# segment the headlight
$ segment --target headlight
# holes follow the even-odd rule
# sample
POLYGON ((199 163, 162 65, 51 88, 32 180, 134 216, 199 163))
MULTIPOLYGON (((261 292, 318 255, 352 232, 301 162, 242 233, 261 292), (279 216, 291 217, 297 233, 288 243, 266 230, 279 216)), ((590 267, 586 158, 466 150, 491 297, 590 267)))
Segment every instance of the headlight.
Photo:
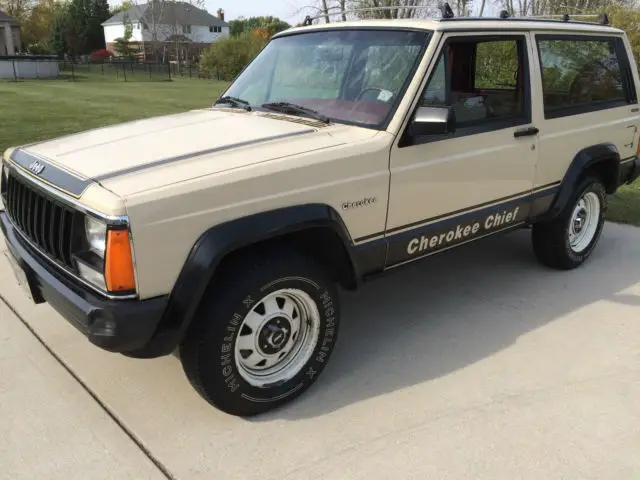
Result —
POLYGON ((106 224, 87 215, 85 218, 85 231, 89 249, 101 258, 104 259, 105 255, 107 230, 106 224))
POLYGON ((133 261, 128 228, 121 226, 109 226, 104 222, 86 214, 84 222, 84 235, 86 240, 82 249, 75 256, 77 271, 82 278, 103 290, 111 293, 122 292, 135 292, 136 287, 133 261))

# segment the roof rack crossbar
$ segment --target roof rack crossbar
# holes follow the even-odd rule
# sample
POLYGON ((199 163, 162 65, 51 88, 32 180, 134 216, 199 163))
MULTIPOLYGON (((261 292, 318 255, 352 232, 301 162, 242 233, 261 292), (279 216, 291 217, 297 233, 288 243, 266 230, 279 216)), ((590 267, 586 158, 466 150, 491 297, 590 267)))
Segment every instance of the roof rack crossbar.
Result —
MULTIPOLYGON (((606 25, 610 24, 609 23, 608 15, 606 13, 600 14, 576 14, 570 15, 567 13, 562 14, 538 15, 525 16, 523 17, 515 17, 513 18, 530 19, 549 19, 560 18, 563 22, 570 22, 572 17, 585 18, 598 18, 600 24, 606 25)), ((589 23, 595 23, 594 21, 589 23)), ((502 16, 499 18, 503 18, 502 16)))

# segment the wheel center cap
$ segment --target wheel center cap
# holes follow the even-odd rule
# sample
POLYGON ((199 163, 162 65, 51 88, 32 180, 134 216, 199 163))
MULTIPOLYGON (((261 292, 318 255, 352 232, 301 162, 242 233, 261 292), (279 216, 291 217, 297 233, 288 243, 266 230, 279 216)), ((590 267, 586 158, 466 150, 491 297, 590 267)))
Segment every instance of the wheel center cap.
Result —
POLYGON ((259 345, 264 354, 271 355, 278 353, 282 350, 289 340, 291 332, 291 326, 289 321, 283 317, 274 317, 267 322, 262 328, 259 335, 259 345))
POLYGON ((586 213, 582 210, 580 211, 579 211, 574 221, 574 229, 576 233, 580 232, 584 226, 585 221, 586 217, 586 213))

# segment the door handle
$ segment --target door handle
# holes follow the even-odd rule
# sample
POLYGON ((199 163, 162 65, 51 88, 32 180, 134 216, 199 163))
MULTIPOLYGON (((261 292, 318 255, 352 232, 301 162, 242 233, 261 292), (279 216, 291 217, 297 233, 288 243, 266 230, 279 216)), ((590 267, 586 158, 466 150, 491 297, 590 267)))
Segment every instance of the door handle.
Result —
POLYGON ((530 136, 535 135, 539 133, 539 129, 535 127, 527 127, 527 128, 516 130, 514 133, 514 137, 517 138, 525 136, 530 136))

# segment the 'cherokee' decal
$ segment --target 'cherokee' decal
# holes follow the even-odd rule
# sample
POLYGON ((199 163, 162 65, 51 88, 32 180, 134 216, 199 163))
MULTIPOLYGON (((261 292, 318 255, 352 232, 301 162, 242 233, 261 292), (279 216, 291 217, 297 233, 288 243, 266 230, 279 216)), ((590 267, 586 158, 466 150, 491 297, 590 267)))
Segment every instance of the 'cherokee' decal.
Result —
POLYGON ((365 206, 369 206, 377 202, 377 197, 367 197, 354 201, 349 201, 343 202, 341 206, 343 210, 347 210, 351 209, 365 206))

